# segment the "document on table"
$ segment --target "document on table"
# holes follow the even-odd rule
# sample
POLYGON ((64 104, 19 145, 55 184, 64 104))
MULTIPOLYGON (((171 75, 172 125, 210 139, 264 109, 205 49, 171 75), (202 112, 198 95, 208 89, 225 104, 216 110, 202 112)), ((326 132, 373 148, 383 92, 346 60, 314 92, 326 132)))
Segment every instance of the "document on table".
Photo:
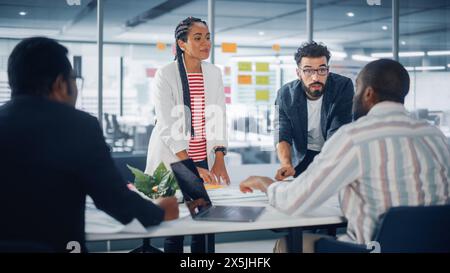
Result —
POLYGON ((104 212, 96 208, 93 201, 90 197, 86 197, 85 223, 85 233, 103 233, 101 234, 110 233, 117 233, 121 232, 130 233, 142 233, 146 232, 146 228, 136 219, 133 219, 129 224, 125 225, 122 224, 104 212))
POLYGON ((208 194, 210 198, 213 203, 221 202, 236 201, 236 202, 243 201, 243 202, 248 201, 267 201, 268 199, 266 194, 260 191, 255 191, 251 193, 242 193, 238 187, 230 186, 222 188, 208 190, 208 194))
MULTIPOLYGON (((260 191, 256 190, 251 193, 243 193, 240 191, 238 186, 232 185, 234 186, 226 186, 221 188, 208 190, 208 194, 213 203, 213 204, 220 205, 224 204, 227 205, 232 203, 237 205, 240 204, 245 205, 245 203, 258 202, 256 203, 264 202, 268 202, 268 198, 266 194, 260 191)), ((338 195, 336 194, 330 198, 321 205, 316 209, 307 212, 303 215, 310 216, 341 216, 342 213, 338 199, 338 195)), ((290 179, 284 181, 288 182, 293 181, 290 179)))

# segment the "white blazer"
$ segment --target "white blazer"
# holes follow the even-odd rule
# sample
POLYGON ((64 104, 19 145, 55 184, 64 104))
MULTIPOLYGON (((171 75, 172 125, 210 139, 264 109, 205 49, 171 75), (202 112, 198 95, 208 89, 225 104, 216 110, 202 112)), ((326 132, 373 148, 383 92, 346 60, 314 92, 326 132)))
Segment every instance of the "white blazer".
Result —
MULTIPOLYGON (((156 125, 152 132, 149 143, 145 173, 152 174, 157 167, 162 161, 165 165, 170 170, 170 164, 179 160, 175 154, 183 150, 188 150, 189 146, 190 132, 191 128, 186 128, 183 94, 181 79, 176 60, 171 63, 157 70, 152 85, 152 100, 155 106, 156 118, 156 125)), ((225 99, 222 76, 219 68, 212 64, 203 61, 201 64, 204 82, 205 96, 205 124, 207 144, 207 155, 208 163, 210 170, 215 161, 214 147, 218 146, 227 146, 227 137, 226 116, 225 99)))

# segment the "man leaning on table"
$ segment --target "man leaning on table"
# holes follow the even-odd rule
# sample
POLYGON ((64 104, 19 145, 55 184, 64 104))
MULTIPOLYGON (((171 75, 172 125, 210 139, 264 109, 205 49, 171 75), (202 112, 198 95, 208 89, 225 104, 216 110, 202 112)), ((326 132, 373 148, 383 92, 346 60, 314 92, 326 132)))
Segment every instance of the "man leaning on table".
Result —
POLYGON ((291 176, 297 177, 305 170, 321 150, 325 142, 343 125, 352 121, 352 101, 354 90, 351 79, 329 71, 329 63, 331 55, 328 49, 325 45, 313 41, 302 44, 297 50, 295 56, 297 67, 297 79, 282 86, 278 92, 275 104, 278 106, 274 123, 276 138, 276 147, 279 160, 281 165, 275 175, 275 180, 282 180, 291 176))
MULTIPOLYGON (((240 184, 241 191, 246 192, 257 189, 267 193, 271 205, 289 214, 298 215, 316 208, 333 195, 339 193, 340 206, 348 222, 347 233, 338 239, 362 244, 366 244, 371 241, 381 215, 391 207, 400 206, 420 206, 449 204, 450 200, 449 192, 450 170, 450 150, 445 137, 440 130, 424 121, 418 121, 411 118, 403 105, 405 97, 409 91, 410 81, 408 73, 400 63, 392 60, 382 59, 367 64, 359 74, 356 81, 356 92, 353 102, 353 113, 355 122, 341 127, 325 144, 322 150, 305 172, 291 182, 274 182, 271 178, 254 176, 248 178, 240 184)), ((303 252, 314 252, 314 242, 322 235, 312 234, 303 234, 303 252)), ((275 245, 274 252, 287 252, 286 239, 281 239, 275 245)))
POLYGON ((62 252, 67 251, 68 243, 74 240, 80 244, 81 250, 86 251, 84 243, 85 207, 86 194, 91 196, 96 206, 124 224, 136 218, 145 226, 157 225, 162 221, 178 218, 178 205, 175 198, 161 199, 158 206, 140 196, 127 188, 127 184, 116 168, 110 154, 97 119, 84 112, 74 109, 78 91, 76 83, 76 76, 67 57, 67 49, 52 39, 41 37, 23 39, 13 50, 8 60, 8 76, 11 89, 11 100, 0 108, 0 184, 2 188, 0 192, 0 213, 2 220, 0 227, 0 251, 53 251, 62 252))

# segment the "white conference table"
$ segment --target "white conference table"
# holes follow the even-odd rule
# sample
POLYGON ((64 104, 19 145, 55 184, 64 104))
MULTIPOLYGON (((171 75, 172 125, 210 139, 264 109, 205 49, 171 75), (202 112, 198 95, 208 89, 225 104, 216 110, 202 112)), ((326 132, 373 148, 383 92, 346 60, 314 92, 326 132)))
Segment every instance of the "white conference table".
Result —
POLYGON ((173 236, 205 234, 206 252, 214 252, 214 235, 219 233, 236 232, 263 230, 274 230, 287 232, 288 246, 289 252, 302 252, 302 233, 304 229, 325 228, 335 232, 336 228, 344 226, 346 222, 338 206, 336 200, 330 200, 321 207, 302 216, 292 216, 283 213, 268 204, 267 197, 261 193, 250 194, 244 195, 239 193, 237 189, 231 188, 209 191, 210 197, 214 205, 264 206, 265 209, 255 222, 234 222, 212 221, 195 221, 189 214, 185 204, 180 204, 180 218, 175 220, 162 222, 160 225, 149 227, 143 232, 94 233, 86 233, 86 241, 103 241, 133 239, 144 239, 144 251, 149 249, 149 243, 151 238, 156 238, 173 236))

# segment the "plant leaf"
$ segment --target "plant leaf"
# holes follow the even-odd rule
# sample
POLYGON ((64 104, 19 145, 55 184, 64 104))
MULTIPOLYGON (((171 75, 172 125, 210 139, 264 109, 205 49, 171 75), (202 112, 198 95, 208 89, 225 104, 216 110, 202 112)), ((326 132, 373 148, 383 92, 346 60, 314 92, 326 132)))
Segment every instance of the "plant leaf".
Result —
POLYGON ((134 183, 136 188, 147 196, 153 199, 160 197, 165 197, 174 196, 177 189, 178 189, 178 185, 172 172, 165 167, 164 163, 160 163, 156 169, 152 176, 149 175, 134 167, 127 165, 135 177, 134 183), (152 189, 157 185, 157 190, 156 192, 152 189))
POLYGON ((140 170, 127 164, 128 169, 132 172, 135 178, 135 184, 137 181, 146 182, 144 181, 149 181, 150 176, 147 174, 146 174, 140 170))
POLYGON ((136 181, 135 184, 136 189, 140 191, 146 195, 147 196, 152 197, 150 196, 154 193, 152 189, 151 183, 143 181, 136 181))
POLYGON ((146 174, 140 170, 134 167, 127 165, 127 166, 131 171, 135 177, 134 184, 137 190, 138 190, 151 198, 154 193, 152 189, 156 184, 153 178, 147 174, 146 174))
POLYGON ((161 162, 156 169, 153 174, 153 177, 156 183, 159 185, 168 171, 165 166, 164 163, 161 162))
POLYGON ((167 171, 160 183, 158 188, 158 192, 160 195, 161 196, 166 197, 170 196, 174 196, 177 188, 178 188, 175 178, 172 172, 171 171, 167 171))

